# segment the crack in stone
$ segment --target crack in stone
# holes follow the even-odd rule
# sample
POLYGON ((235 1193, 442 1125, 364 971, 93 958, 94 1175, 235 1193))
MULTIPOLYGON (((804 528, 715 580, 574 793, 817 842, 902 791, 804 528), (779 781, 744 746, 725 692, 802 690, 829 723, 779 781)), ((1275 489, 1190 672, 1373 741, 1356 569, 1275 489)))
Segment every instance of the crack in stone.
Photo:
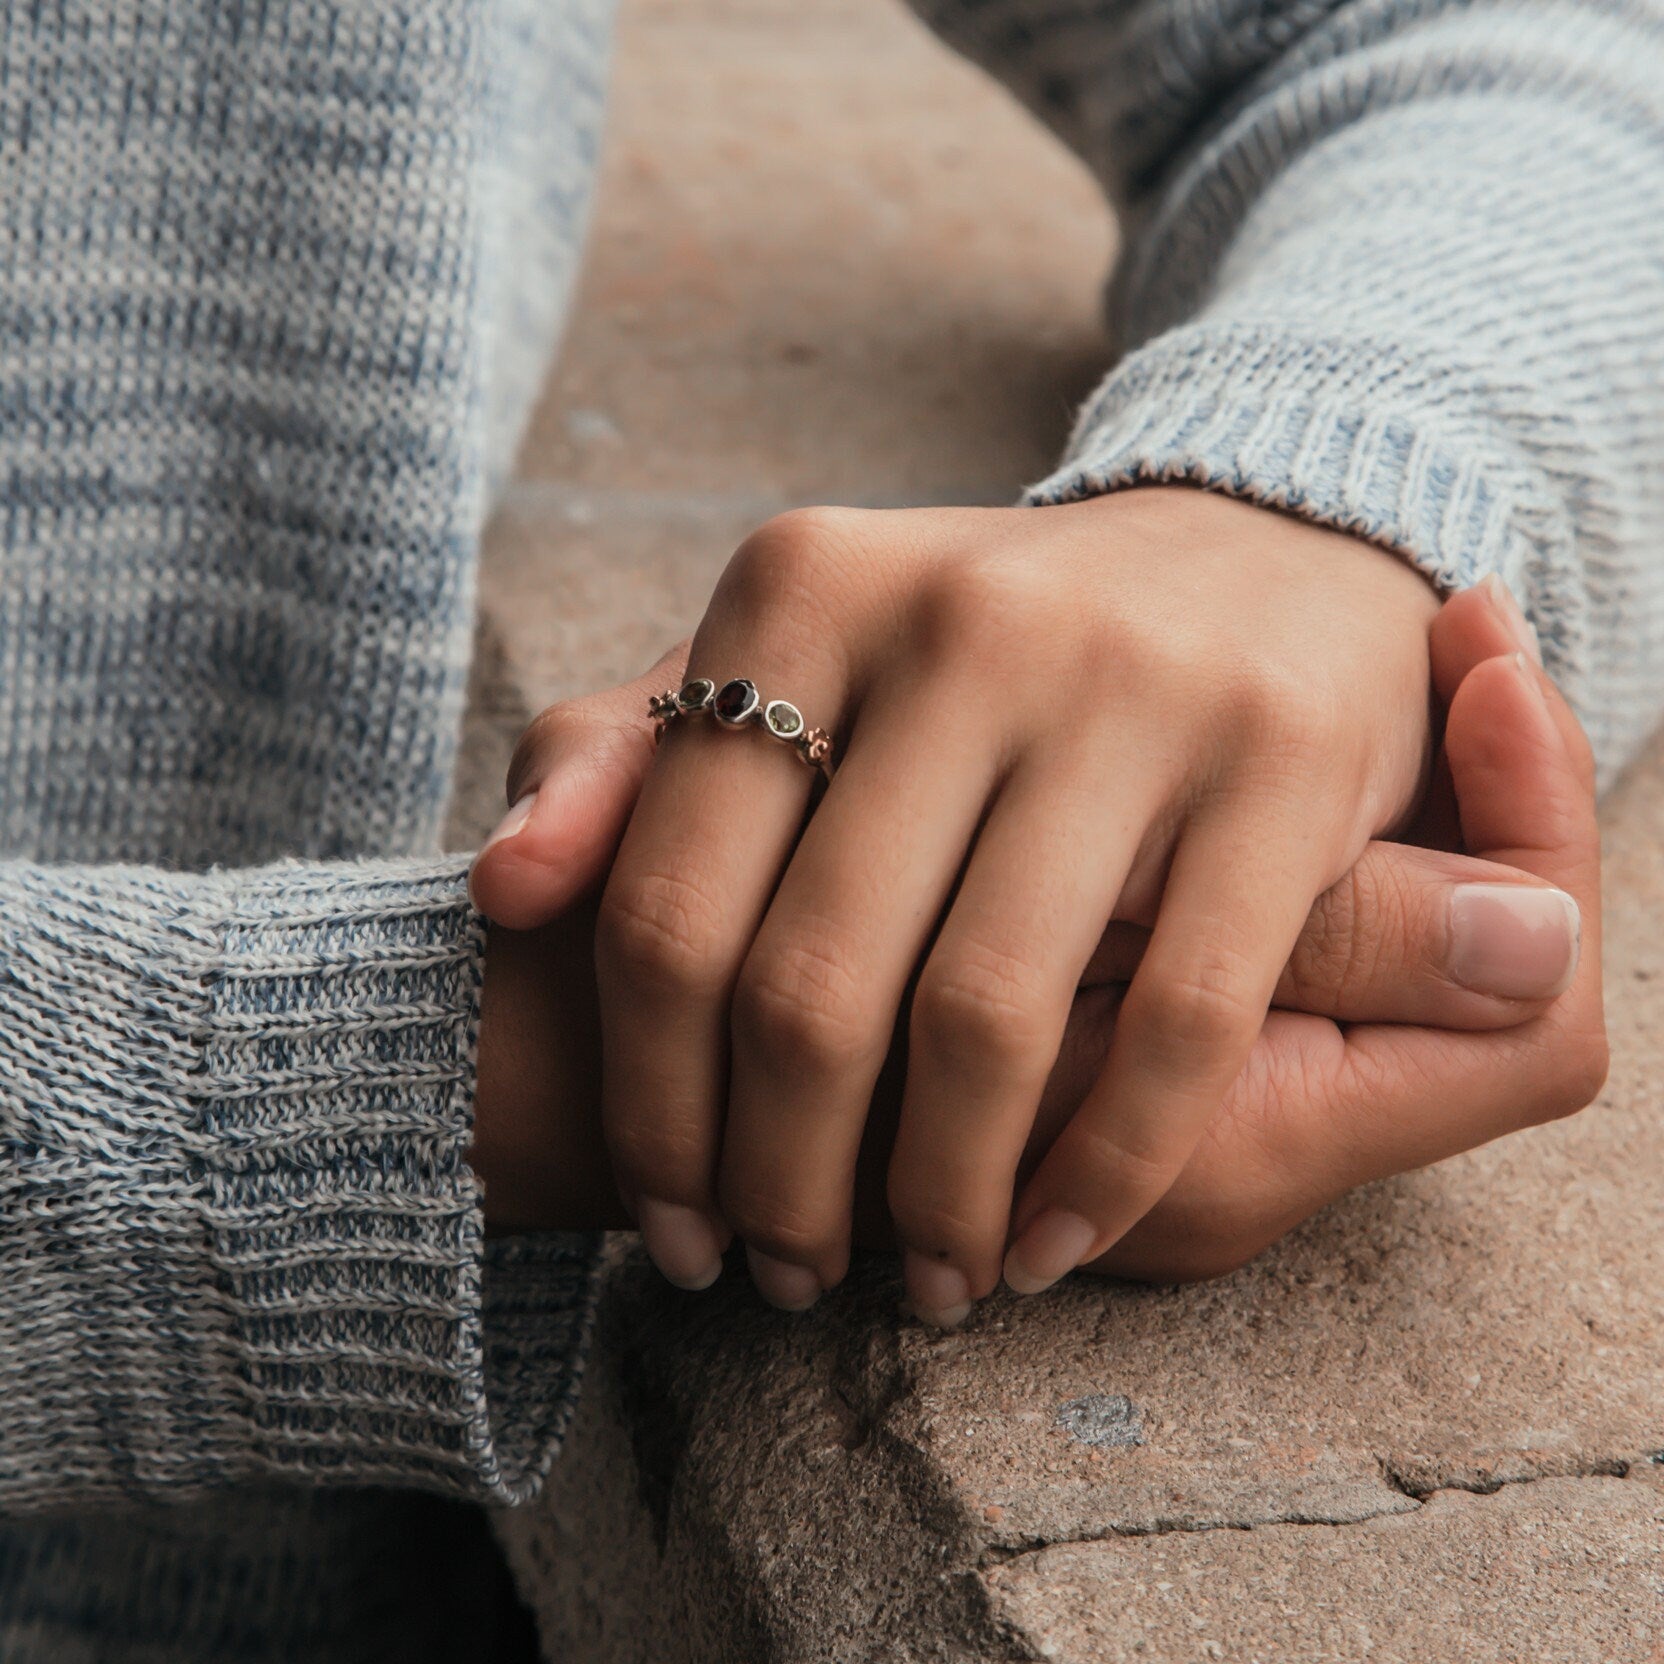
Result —
POLYGON ((1397 1470, 1391 1458, 1380 1459, 1383 1482, 1410 1503, 1409 1507, 1386 1506, 1363 1513, 1329 1516, 1308 1512, 1269 1513, 1261 1517, 1242 1520, 1190 1520, 1158 1517, 1146 1524, 1114 1526, 1078 1535, 1028 1539, 1020 1543, 988 1545, 979 1559, 978 1570, 1002 1567, 1054 1547, 1094 1544, 1173 1534, 1204 1534, 1219 1531, 1249 1531, 1272 1526, 1306 1526, 1339 1529, 1379 1519, 1416 1513, 1439 1491, 1458 1491, 1485 1498, 1504 1489, 1552 1480, 1628 1479, 1642 1461, 1664 1466, 1664 1451, 1637 1459, 1599 1458, 1577 1469, 1506 1477, 1479 1484, 1450 1483, 1414 1490, 1397 1470))
POLYGON ((1536 1472, 1498 1473, 1481 1470, 1469 1475, 1445 1471, 1429 1482, 1417 1482, 1412 1461, 1391 1457, 1381 1457, 1379 1464, 1382 1480, 1400 1494, 1419 1502, 1439 1491, 1460 1491, 1486 1497, 1512 1485, 1534 1483, 1549 1479, 1626 1478, 1639 1463, 1658 1460, 1654 1455, 1600 1457, 1564 1468, 1547 1468, 1536 1472))

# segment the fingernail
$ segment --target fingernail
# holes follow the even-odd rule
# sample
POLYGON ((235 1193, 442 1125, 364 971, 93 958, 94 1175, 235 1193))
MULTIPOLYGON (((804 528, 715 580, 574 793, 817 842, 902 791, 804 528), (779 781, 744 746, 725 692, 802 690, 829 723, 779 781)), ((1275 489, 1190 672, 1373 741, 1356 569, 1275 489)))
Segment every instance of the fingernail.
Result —
POLYGON ((747 1257, 753 1282, 765 1300, 783 1310, 795 1312, 806 1310, 818 1300, 821 1290, 819 1279, 807 1268, 780 1261, 748 1246, 747 1257))
POLYGON ((516 835, 525 825, 529 819, 538 796, 535 790, 523 795, 508 811, 481 847, 480 854, 516 835))
POLYGON ((1540 641, 1537 632, 1507 585, 1498 574, 1492 573, 1485 578, 1479 587, 1485 591, 1488 599, 1519 648, 1540 668, 1543 662, 1540 641))
POLYGON ((904 1275, 908 1298, 914 1312, 921 1321, 940 1329, 957 1328, 968 1316, 972 1308, 968 1279, 957 1268, 910 1249, 904 1254, 904 1275))
POLYGON ((1450 976, 1465 988, 1496 997, 1534 1000, 1555 998, 1570 985, 1578 965, 1581 930, 1580 910, 1574 898, 1559 889, 1512 884, 1464 884, 1453 889, 1450 905, 1450 976))
POLYGON ((1041 1292, 1085 1260, 1097 1238, 1096 1227, 1079 1215, 1060 1210, 1047 1210, 1032 1221, 1006 1255, 1003 1273, 1005 1282, 1015 1293, 1026 1295, 1041 1292))
POLYGON ((488 850, 516 835, 526 825, 536 801, 537 792, 533 791, 525 794, 512 806, 476 853, 469 869, 467 883, 470 900, 477 909, 481 905, 474 891, 474 876, 480 861, 488 850))
POLYGON ((646 1250, 655 1265, 671 1284, 692 1291, 707 1289, 716 1281, 722 1270, 722 1244, 711 1222, 695 1208, 643 1196, 637 1206, 637 1217, 646 1250))

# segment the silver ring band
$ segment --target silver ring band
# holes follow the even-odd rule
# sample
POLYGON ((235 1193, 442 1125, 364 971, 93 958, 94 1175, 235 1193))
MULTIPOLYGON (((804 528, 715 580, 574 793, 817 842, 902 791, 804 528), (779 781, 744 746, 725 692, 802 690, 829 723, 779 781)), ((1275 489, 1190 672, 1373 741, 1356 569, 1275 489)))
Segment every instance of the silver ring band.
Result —
POLYGON ((763 700, 755 683, 746 678, 734 678, 719 686, 711 679, 699 678, 687 682, 680 690, 668 690, 649 699, 649 714, 655 725, 655 739, 662 739, 665 730, 673 721, 709 714, 719 726, 736 730, 754 727, 791 748, 806 765, 818 769, 829 782, 833 772, 831 736, 823 729, 810 727, 797 707, 786 700, 763 700))

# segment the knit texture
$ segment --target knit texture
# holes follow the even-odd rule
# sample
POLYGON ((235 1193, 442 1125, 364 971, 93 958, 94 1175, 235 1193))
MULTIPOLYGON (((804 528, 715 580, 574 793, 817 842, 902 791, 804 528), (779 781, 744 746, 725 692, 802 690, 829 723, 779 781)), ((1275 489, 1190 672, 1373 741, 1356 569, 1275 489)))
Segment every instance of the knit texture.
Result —
POLYGON ((362 863, 340 867, 286 866, 188 880, 152 869, 0 868, 0 1016, 8 1035, 6 1263, 14 1293, 0 1310, 0 1400, 6 1405, 1 1483, 6 1505, 199 1489, 249 1477, 405 1482, 523 1501, 542 1474, 569 1407, 589 1254, 567 1238, 537 1245, 548 1271, 573 1283, 530 1327, 518 1287, 489 1314, 477 1186, 465 1164, 481 926, 456 886, 453 863, 362 863), (66 1332, 66 1318, 83 1308, 95 1317, 66 1332))
MULTIPOLYGON (((593 174, 608 0, 66 0, 0 7, 0 1143, 0 1658, 21 1662, 459 1657, 432 1611, 458 1570, 391 1485, 514 1501, 533 1491, 569 1412, 586 1323, 592 1244, 576 1237, 487 1246, 466 1168, 481 943, 458 863, 434 858, 463 700, 478 527, 560 325, 593 174)), ((1664 631, 1664 333, 1664 13, 1640 0, 916 0, 945 35, 1003 77, 1100 172, 1127 225, 1112 311, 1126 355, 1084 411, 1067 460, 1031 503, 1176 477, 1291 509, 1399 549, 1446 586, 1500 571, 1524 600, 1612 775, 1658 716, 1664 631)))
POLYGON ((51 1660, 457 1657, 389 1605, 401 1585, 415 1614, 466 1601, 441 1533, 408 1529, 427 1506, 370 1486, 403 1486, 512 1503, 534 1491, 569 1417, 593 1294, 595 1241, 578 1235, 485 1244, 478 1187, 467 1168, 483 933, 457 860, 436 855, 467 678, 478 529, 553 344, 576 265, 599 131, 609 0, 424 0, 396 7, 303 0, 72 0, 0 12, 0 1118, 0 1658, 51 1660))

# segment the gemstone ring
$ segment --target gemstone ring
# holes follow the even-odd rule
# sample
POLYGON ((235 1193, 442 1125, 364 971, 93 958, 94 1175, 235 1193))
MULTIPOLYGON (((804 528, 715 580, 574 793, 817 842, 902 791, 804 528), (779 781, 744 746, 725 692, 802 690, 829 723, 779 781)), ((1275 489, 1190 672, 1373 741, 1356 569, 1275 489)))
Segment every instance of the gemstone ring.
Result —
POLYGON ((754 682, 741 678, 732 679, 719 686, 710 679, 700 678, 689 681, 679 690, 668 690, 649 699, 649 714, 655 725, 655 737, 661 739, 671 721, 709 713, 722 728, 737 729, 758 727, 775 739, 791 747, 806 764, 819 770, 829 781, 833 773, 831 737, 822 729, 809 727, 798 708, 786 700, 763 700, 754 682))

